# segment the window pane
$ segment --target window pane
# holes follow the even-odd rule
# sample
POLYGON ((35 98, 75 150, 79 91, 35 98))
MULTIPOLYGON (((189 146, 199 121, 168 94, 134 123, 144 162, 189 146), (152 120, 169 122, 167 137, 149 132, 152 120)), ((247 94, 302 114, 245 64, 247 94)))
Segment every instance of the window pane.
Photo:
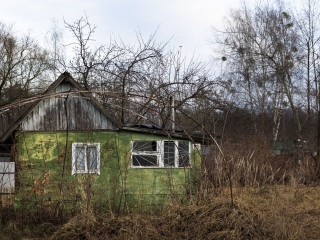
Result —
POLYGON ((94 146, 88 146, 87 149, 87 157, 88 171, 96 171, 97 169, 97 148, 94 146))
POLYGON ((0 162, 10 162, 11 158, 12 157, 0 156, 0 162))
POLYGON ((84 171, 85 169, 85 148, 83 147, 77 146, 75 149, 75 163, 76 171, 84 171))
POLYGON ((157 151, 157 142, 155 141, 137 141, 133 142, 133 151, 157 151))
POLYGON ((189 157, 190 159, 189 152, 189 142, 187 141, 179 141, 178 145, 179 157, 179 167, 185 167, 190 165, 189 162, 189 157))
POLYGON ((171 141, 165 141, 164 144, 164 165, 167 166, 174 166, 175 164, 175 142, 171 141))
POLYGON ((132 158, 133 162, 133 166, 156 166, 158 165, 157 156, 153 155, 133 155, 132 158))

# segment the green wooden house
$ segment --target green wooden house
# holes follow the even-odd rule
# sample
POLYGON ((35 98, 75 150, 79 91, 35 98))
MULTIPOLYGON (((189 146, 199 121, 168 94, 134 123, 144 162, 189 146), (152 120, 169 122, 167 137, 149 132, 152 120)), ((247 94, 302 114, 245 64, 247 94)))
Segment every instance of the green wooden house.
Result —
POLYGON ((167 203, 173 200, 183 200, 195 191, 195 182, 200 174, 201 160, 197 145, 182 133, 175 133, 169 134, 164 130, 144 125, 128 127, 123 126, 100 105, 91 94, 85 91, 68 73, 64 73, 41 95, 37 96, 35 100, 15 122, 2 133, 0 149, 0 160, 4 166, 0 169, 2 178, 8 180, 0 182, 2 192, 14 192, 15 206, 19 208, 32 208, 36 206, 42 206, 50 208, 60 206, 71 210, 91 207, 96 209, 125 211, 131 209, 143 210, 154 209, 160 209, 167 203), (6 173, 5 169, 11 170, 6 173))

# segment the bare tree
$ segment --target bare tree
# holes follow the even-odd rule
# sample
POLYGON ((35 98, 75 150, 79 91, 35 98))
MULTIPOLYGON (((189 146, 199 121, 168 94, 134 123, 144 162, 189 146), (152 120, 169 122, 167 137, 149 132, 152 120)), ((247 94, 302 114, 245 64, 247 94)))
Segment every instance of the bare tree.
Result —
POLYGON ((231 16, 225 31, 220 32, 220 36, 217 41, 223 51, 223 58, 227 63, 227 72, 231 80, 238 90, 239 97, 244 107, 248 104, 253 115, 257 113, 262 114, 268 109, 273 109, 274 120, 273 127, 273 140, 275 141, 278 137, 281 113, 288 105, 291 109, 294 116, 296 129, 296 137, 300 136, 301 132, 301 127, 300 120, 298 116, 296 95, 299 84, 296 77, 297 71, 297 67, 300 63, 300 53, 298 49, 299 38, 296 27, 292 18, 287 12, 283 10, 283 6, 280 4, 276 6, 258 5, 252 11, 244 5, 242 9, 233 12, 231 16))
POLYGON ((58 25, 57 19, 56 21, 55 18, 52 22, 52 27, 48 32, 46 38, 48 44, 47 44, 50 56, 50 66, 53 73, 53 79, 57 79, 58 75, 65 71, 66 71, 67 67, 66 58, 66 52, 65 54, 66 49, 63 42, 63 32, 58 25))
POLYGON ((125 116, 126 109, 131 107, 127 104, 130 102, 130 94, 140 94, 142 93, 146 95, 149 85, 152 84, 153 78, 153 73, 155 68, 162 65, 163 51, 166 44, 157 43, 155 35, 156 33, 153 34, 145 41, 140 33, 138 33, 136 38, 137 42, 133 47, 125 44, 121 41, 118 42, 117 47, 123 53, 115 59, 113 71, 109 73, 113 75, 115 84, 114 87, 118 89, 121 94, 121 104, 120 102, 121 110, 120 119, 123 124, 133 121, 125 116))
MULTIPOLYGON (((319 74, 319 70, 320 58, 318 53, 320 45, 320 28, 318 27, 318 23, 320 19, 320 10, 316 1, 312 0, 305 0, 304 3, 304 7, 300 13, 300 17, 297 22, 299 26, 301 37, 301 46, 304 52, 303 65, 303 75, 306 82, 307 112, 309 123, 312 123, 312 110, 315 110, 317 119, 317 125, 316 137, 317 160, 316 163, 317 167, 316 171, 319 178, 320 174, 320 111, 319 82, 320 84, 319 74)), ((311 136, 314 134, 310 134, 311 136)))
POLYGON ((19 96, 28 95, 32 87, 39 83, 37 81, 48 68, 48 53, 38 46, 38 45, 30 36, 20 37, 15 36, 10 28, 1 23, 0 24, 0 90, 1 102, 4 103, 12 100, 19 96))
POLYGON ((187 62, 186 59, 181 57, 181 46, 178 52, 167 50, 167 42, 162 43, 157 41, 155 32, 145 39, 139 31, 136 35, 136 42, 132 45, 124 43, 121 39, 113 39, 106 45, 94 45, 94 35, 96 27, 91 24, 87 17, 83 17, 72 23, 65 23, 67 29, 73 34, 75 41, 67 46, 73 46, 73 51, 74 55, 68 67, 75 77, 87 88, 103 93, 107 92, 110 94, 101 94, 100 99, 104 105, 116 115, 124 125, 144 123, 150 121, 159 125, 164 128, 168 127, 169 119, 171 116, 169 109, 169 100, 173 95, 175 99, 175 110, 179 111, 185 108, 193 109, 194 105, 194 100, 202 98, 214 98, 212 92, 214 82, 209 75, 205 65, 193 59, 187 62), (131 114, 132 111, 139 114, 131 114))
POLYGON ((88 20, 87 15, 77 20, 72 23, 65 22, 65 26, 72 34, 75 40, 75 41, 66 46, 73 46, 73 52, 74 54, 72 60, 68 63, 68 68, 75 76, 86 89, 93 83, 101 71, 108 71, 107 69, 112 61, 118 54, 113 44, 111 42, 108 46, 102 45, 93 44, 95 40, 93 36, 97 27, 93 25, 88 20))
POLYGON ((316 1, 312 0, 304 0, 304 8, 302 9, 298 20, 297 18, 297 23, 299 27, 301 36, 301 47, 304 53, 303 65, 305 70, 304 76, 306 83, 307 111, 309 119, 311 116, 311 108, 319 109, 316 99, 319 91, 318 86, 318 67, 320 59, 317 53, 320 46, 320 29, 317 24, 320 19, 320 10, 318 6, 316 1))

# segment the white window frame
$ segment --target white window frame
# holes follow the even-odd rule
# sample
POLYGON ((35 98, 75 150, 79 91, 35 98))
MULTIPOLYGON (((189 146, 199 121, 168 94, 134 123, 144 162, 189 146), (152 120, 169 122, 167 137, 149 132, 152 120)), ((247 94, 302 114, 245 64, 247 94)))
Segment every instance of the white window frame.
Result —
POLYGON ((136 141, 131 141, 131 167, 136 168, 156 168, 160 166, 161 164, 161 146, 159 143, 159 141, 151 140, 134 140, 136 141), (155 166, 134 166, 133 163, 133 157, 134 155, 145 156, 156 156, 157 158, 157 165, 155 166), (133 151, 134 142, 156 142, 157 150, 155 151, 133 151))
POLYGON ((134 168, 190 168, 191 166, 191 142, 187 140, 135 140, 131 141, 131 167, 134 168), (157 165, 153 166, 137 166, 133 165, 133 157, 134 155, 138 155, 143 156, 143 155, 150 156, 150 155, 157 156, 157 165), (180 167, 179 164, 179 151, 178 147, 179 142, 181 142, 184 141, 188 142, 189 146, 189 159, 188 166, 184 166, 180 167), (174 142, 175 150, 175 154, 174 152, 175 157, 174 162, 174 166, 170 165, 165 166, 164 161, 164 143, 166 142, 174 142), (157 145, 157 151, 135 151, 133 150, 133 146, 134 142, 138 142, 141 141, 151 142, 155 141, 157 145))
POLYGON ((79 174, 96 174, 100 175, 100 143, 73 143, 72 146, 72 175, 79 174), (87 147, 96 147, 97 165, 96 169, 92 170, 90 170, 88 169, 87 156, 87 150, 86 152, 87 147), (77 163, 76 154, 76 148, 79 147, 85 147, 84 156, 85 164, 84 162, 85 168, 85 170, 77 170, 76 167, 76 161, 77 163))

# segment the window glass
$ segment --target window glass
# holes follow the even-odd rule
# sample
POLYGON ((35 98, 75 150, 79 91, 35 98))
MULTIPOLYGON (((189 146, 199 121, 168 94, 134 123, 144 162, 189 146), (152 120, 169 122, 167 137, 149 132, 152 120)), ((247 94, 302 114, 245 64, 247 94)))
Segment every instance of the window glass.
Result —
POLYGON ((75 157, 76 171, 84 171, 85 169, 85 148, 83 147, 77 146, 75 149, 75 157))
POLYGON ((87 159, 88 169, 89 171, 93 171, 97 170, 97 148, 94 146, 88 146, 87 149, 87 159))
POLYGON ((133 166, 157 166, 158 164, 158 159, 156 155, 133 155, 132 158, 133 162, 133 166))
POLYGON ((164 141, 164 166, 175 166, 175 142, 173 141, 164 141))
POLYGON ((10 162, 11 158, 12 157, 0 156, 0 162, 10 162))
POLYGON ((146 167, 152 167, 159 166, 158 158, 159 152, 156 150, 158 150, 158 146, 156 141, 134 141, 132 145, 132 164, 133 166, 146 167))
POLYGON ((157 151, 157 142, 155 141, 134 141, 133 144, 133 151, 157 151))
POLYGON ((190 161, 189 149, 189 142, 187 141, 179 141, 178 145, 179 161, 179 167, 185 167, 190 165, 190 161))

